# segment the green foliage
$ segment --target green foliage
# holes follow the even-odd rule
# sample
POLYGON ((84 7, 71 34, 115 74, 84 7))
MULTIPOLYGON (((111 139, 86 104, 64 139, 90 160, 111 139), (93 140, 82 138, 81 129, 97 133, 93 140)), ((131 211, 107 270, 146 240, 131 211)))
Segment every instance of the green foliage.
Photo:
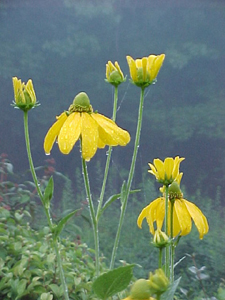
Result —
MULTIPOLYGON (((2 208, 0 210, 0 298, 15 300, 19 299, 23 300, 44 299, 48 300, 52 299, 63 300, 63 293, 59 277, 56 261, 55 253, 51 242, 52 238, 48 228, 46 227, 39 231, 33 230, 28 223, 24 222, 22 217, 18 219, 17 215, 25 215, 26 211, 18 211, 14 213, 2 208)), ((94 299, 91 287, 95 271, 95 266, 92 255, 93 251, 84 244, 72 242, 66 239, 62 239, 60 247, 61 256, 63 261, 63 266, 70 296, 70 299, 94 299)), ((104 270, 103 263, 100 270, 104 270)))
POLYGON ((94 291, 98 297, 104 300, 127 288, 133 276, 133 269, 134 265, 126 265, 112 270, 105 273, 100 276, 93 282, 93 286, 92 287, 94 291))

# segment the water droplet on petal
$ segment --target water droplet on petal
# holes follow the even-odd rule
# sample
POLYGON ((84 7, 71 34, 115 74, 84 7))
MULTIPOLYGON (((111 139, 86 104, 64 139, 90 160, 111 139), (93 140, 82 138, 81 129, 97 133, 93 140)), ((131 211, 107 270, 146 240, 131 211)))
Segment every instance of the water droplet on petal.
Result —
POLYGON ((50 155, 50 151, 49 153, 45 153, 45 155, 50 155))

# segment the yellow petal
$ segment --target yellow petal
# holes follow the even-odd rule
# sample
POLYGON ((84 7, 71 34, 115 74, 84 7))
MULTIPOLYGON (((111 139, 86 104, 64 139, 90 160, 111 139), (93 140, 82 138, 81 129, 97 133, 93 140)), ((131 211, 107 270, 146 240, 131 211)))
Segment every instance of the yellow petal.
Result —
POLYGON ((158 55, 154 61, 153 64, 150 75, 151 81, 155 79, 157 76, 160 69, 165 58, 165 54, 160 54, 162 55, 158 55))
POLYGON ((79 112, 75 112, 70 114, 65 122, 62 127, 59 134, 58 139, 58 143, 60 151, 64 154, 69 154, 78 139, 79 139, 81 131, 81 115, 79 112))
POLYGON ((174 167, 172 175, 174 179, 175 178, 179 175, 179 171, 180 163, 186 158, 181 158, 178 156, 176 157, 175 158, 174 163, 174 167))
POLYGON ((97 150, 97 148, 99 137, 98 126, 97 122, 91 117, 93 116, 88 113, 82 113, 82 126, 81 130, 82 142, 82 157, 87 161, 89 161, 95 154, 97 150))
POLYGON ((147 57, 143 57, 142 59, 142 63, 143 75, 143 81, 145 82, 147 78, 147 57))
POLYGON ((180 232, 181 235, 183 236, 189 234, 191 230, 192 226, 191 216, 190 215, 185 205, 183 200, 179 199, 176 199, 174 205, 174 229, 173 236, 175 236, 180 232))
POLYGON ((167 157, 164 162, 166 177, 168 179, 170 179, 171 178, 174 166, 174 161, 172 157, 167 157))
POLYGON ((130 76, 135 83, 137 80, 137 71, 135 62, 132 57, 128 56, 127 57, 126 56, 130 72, 130 76))
POLYGON ((200 209, 194 204, 184 199, 183 200, 185 205, 199 232, 199 237, 201 240, 206 233, 207 235, 207 233, 209 229, 208 223, 206 218, 200 209))
POLYGON ((115 122, 108 118, 103 115, 96 113, 94 113, 90 116, 98 123, 99 127, 98 129, 99 131, 99 136, 103 143, 110 146, 118 146, 116 145, 125 146, 130 140, 130 136, 128 132, 124 130, 117 126, 115 122))
POLYGON ((117 61, 115 62, 115 66, 119 73, 122 79, 123 78, 124 78, 123 72, 122 72, 120 67, 117 61))
POLYGON ((164 163, 159 159, 154 159, 154 161, 153 162, 156 168, 158 175, 158 179, 163 179, 161 180, 165 179, 165 172, 164 163))
POLYGON ((152 174, 157 178, 157 171, 154 165, 150 163, 147 164, 150 166, 151 170, 148 170, 148 172, 152 174))
POLYGON ((57 137, 58 136, 61 129, 63 125, 67 118, 67 116, 65 112, 63 112, 58 118, 57 116, 57 120, 48 131, 45 137, 44 144, 44 150, 46 154, 50 154, 50 152, 57 137))

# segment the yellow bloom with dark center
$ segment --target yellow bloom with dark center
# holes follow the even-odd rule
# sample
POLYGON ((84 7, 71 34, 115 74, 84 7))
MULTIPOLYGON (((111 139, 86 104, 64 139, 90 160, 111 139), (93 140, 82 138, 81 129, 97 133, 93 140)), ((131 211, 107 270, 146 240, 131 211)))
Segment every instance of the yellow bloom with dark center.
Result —
POLYGON ((69 154, 79 138, 81 141, 82 158, 88 161, 95 155, 97 148, 103 148, 107 145, 112 146, 118 146, 116 145, 124 146, 128 144, 130 140, 130 136, 128 132, 117 126, 115 122, 101 114, 94 112, 90 104, 87 94, 82 92, 76 96, 73 103, 70 107, 68 112, 63 112, 57 119, 57 120, 49 130, 46 135, 44 142, 44 149, 46 154, 49 154, 52 148, 54 143, 57 139, 60 151, 64 154, 69 154))
POLYGON ((142 57, 144 58, 134 60, 131 56, 126 56, 130 72, 130 75, 132 83, 138 86, 142 87, 146 87, 155 82, 159 71, 165 58, 165 54, 160 54, 162 55, 151 55, 147 57, 142 57))
POLYGON ((35 92, 33 86, 32 80, 30 78, 26 84, 16 77, 13 77, 12 79, 13 81, 14 95, 15 103, 14 101, 14 106, 19 108, 24 111, 27 111, 37 105, 38 105, 36 102, 36 97, 35 92))
MULTIPOLYGON (((182 236, 189 234, 192 228, 192 221, 193 221, 199 233, 199 238, 202 239, 209 229, 207 219, 199 208, 193 203, 186 200, 182 198, 180 199, 174 199, 173 212, 173 238, 179 234, 182 236)), ((151 234, 154 235, 155 231, 154 225, 156 224, 156 227, 161 230, 163 225, 165 214, 165 197, 161 197, 156 199, 143 209, 138 218, 137 223, 140 228, 142 228, 142 221, 146 218, 151 234)), ((171 202, 169 201, 168 225, 169 235, 171 231, 170 225, 171 207, 171 202)))
POLYGON ((152 174, 156 177, 157 181, 163 184, 168 186, 170 184, 175 180, 182 179, 178 177, 182 177, 181 173, 179 173, 179 169, 180 163, 185 159, 178 156, 173 159, 172 157, 168 157, 163 161, 159 159, 154 159, 153 164, 149 163, 151 169, 147 171, 152 174))
POLYGON ((108 61, 107 65, 106 63, 106 81, 110 83, 115 86, 117 86, 127 80, 124 77, 123 72, 121 70, 119 65, 117 61, 116 61, 114 65, 111 61, 108 61))

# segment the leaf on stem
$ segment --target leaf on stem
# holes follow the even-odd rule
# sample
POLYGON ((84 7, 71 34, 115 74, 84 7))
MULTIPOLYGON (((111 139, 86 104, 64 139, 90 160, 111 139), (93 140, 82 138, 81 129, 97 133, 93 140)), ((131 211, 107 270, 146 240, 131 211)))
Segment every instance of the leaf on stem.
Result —
POLYGON ((134 264, 130 264, 130 265, 123 266, 110 271, 99 276, 94 282, 92 286, 93 289, 96 295, 100 298, 104 300, 127 288, 133 276, 133 270, 134 264))
POLYGON ((54 239, 56 239, 59 235, 63 229, 65 225, 69 220, 72 217, 79 211, 80 211, 80 209, 76 209, 78 210, 75 210, 70 213, 61 219, 57 225, 54 229, 54 239))
POLYGON ((163 300, 172 300, 174 299, 174 295, 181 279, 181 277, 180 277, 172 283, 169 287, 166 292, 162 294, 160 299, 163 300))
POLYGON ((45 208, 48 209, 50 208, 50 202, 53 196, 54 186, 54 184, 53 177, 51 176, 45 189, 43 197, 43 200, 45 208))

